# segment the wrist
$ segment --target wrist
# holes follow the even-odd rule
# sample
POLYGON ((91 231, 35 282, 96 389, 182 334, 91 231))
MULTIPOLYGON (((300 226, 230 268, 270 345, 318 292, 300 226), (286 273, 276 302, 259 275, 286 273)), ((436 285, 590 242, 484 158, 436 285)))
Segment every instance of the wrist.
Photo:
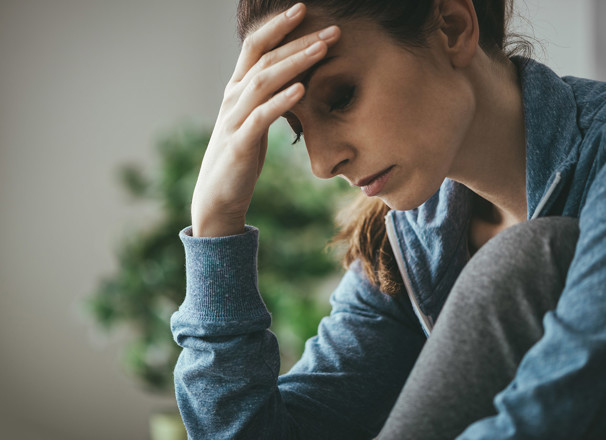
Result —
POLYGON ((197 237, 212 238, 229 236, 241 234, 245 232, 245 222, 243 218, 241 221, 234 221, 230 222, 222 221, 203 222, 205 221, 192 222, 192 236, 197 237))

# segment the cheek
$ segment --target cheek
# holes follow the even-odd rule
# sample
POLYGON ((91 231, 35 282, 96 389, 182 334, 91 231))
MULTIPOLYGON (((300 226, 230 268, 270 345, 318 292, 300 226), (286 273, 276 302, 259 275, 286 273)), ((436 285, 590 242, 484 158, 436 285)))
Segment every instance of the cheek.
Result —
POLYGON ((472 120, 474 105, 469 93, 460 88, 454 94, 452 88, 436 86, 420 86, 422 87, 392 90, 387 94, 378 94, 374 104, 369 107, 368 117, 374 120, 375 145, 383 154, 384 160, 391 160, 398 164, 399 171, 393 183, 395 187, 381 198, 393 209, 407 210, 416 208, 434 194, 448 175, 457 154, 460 150, 472 120))
POLYGON ((391 115, 392 122, 397 124, 398 131, 404 140, 415 148, 415 156, 429 165, 441 166, 447 170, 459 151, 471 124, 475 107, 472 93, 467 84, 454 78, 441 78, 428 76, 423 78, 419 77, 413 78, 410 83, 416 85, 411 87, 404 87, 394 90, 383 98, 390 106, 384 110, 391 115))

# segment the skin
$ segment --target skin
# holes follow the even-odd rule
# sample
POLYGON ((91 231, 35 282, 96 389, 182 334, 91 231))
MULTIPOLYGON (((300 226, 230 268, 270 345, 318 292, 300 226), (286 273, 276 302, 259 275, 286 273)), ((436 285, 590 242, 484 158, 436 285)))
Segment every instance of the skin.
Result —
POLYGON ((267 146, 267 131, 272 122, 285 113, 295 130, 302 128, 313 171, 320 178, 343 177, 352 184, 390 168, 386 182, 377 196, 393 209, 415 209, 437 191, 445 177, 461 182, 493 204, 497 221, 491 224, 475 220, 472 229, 472 240, 479 244, 505 227, 526 219, 525 165, 525 143, 521 93, 514 66, 509 62, 492 60, 479 48, 477 19, 471 0, 441 0, 438 5, 440 28, 430 36, 427 48, 404 48, 368 19, 336 23, 316 11, 297 5, 292 18, 283 13, 264 21, 246 40, 233 76, 228 85, 214 132, 202 165, 192 204, 193 236, 223 236, 241 233, 256 180, 260 174, 267 146), (309 79, 310 68, 324 58, 321 64, 309 79), (315 43, 314 54, 304 53, 315 43))

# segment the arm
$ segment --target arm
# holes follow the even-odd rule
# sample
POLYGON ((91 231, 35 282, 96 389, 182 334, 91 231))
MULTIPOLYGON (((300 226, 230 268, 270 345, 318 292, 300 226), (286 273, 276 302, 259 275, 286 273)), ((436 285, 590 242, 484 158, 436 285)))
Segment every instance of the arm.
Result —
POLYGON ((460 436, 460 440, 545 438, 554 439, 602 439, 606 428, 606 308, 606 167, 602 167, 590 189, 580 216, 580 236, 563 292, 555 310, 546 314, 544 321, 545 333, 541 340, 530 349, 523 359, 511 384, 494 399, 498 412, 496 416, 481 420, 472 425, 460 436))
MULTIPOLYGON (((329 47, 338 41, 341 31, 335 26, 308 34, 289 42, 284 39, 304 20, 305 6, 299 3, 287 11, 270 18, 246 37, 233 75, 226 88, 223 102, 202 163, 192 202, 192 229, 181 237, 185 245, 187 261, 187 289, 185 302, 171 320, 175 339, 184 348, 175 372, 176 391, 181 411, 191 437, 196 439, 249 438, 319 438, 326 437, 359 438, 370 437, 369 431, 378 431, 377 409, 386 414, 407 372, 408 364, 400 361, 405 349, 383 354, 389 344, 414 338, 411 331, 396 339, 393 334, 400 324, 384 316, 396 303, 381 305, 380 294, 375 295, 378 307, 373 311, 373 299, 344 311, 322 324, 318 341, 311 344, 297 372, 278 386, 279 355, 275 337, 267 330, 271 320, 258 292, 256 278, 257 231, 245 226, 244 219, 267 151, 267 132, 271 124, 303 98, 304 86, 295 79, 325 56, 329 47), (386 366, 398 374, 389 376, 381 371, 367 371, 374 357, 387 356, 386 366), (367 392, 381 390, 393 385, 393 398, 381 396, 385 401, 377 402, 367 392), (372 390, 362 382, 377 373, 372 390), (381 384, 386 378, 397 383, 381 384)), ((342 292, 352 288, 353 302, 365 286, 350 280, 342 292)), ((421 348, 409 343, 411 352, 421 348)))
POLYGON ((172 318, 172 327, 175 339, 183 348, 175 373, 177 400, 190 437, 194 439, 368 439, 377 434, 388 414, 425 340, 409 303, 393 299, 379 292, 354 268, 347 273, 331 298, 332 313, 320 323, 318 336, 308 341, 302 358, 289 373, 278 378, 279 352, 274 335, 269 331, 270 317, 259 295, 256 284, 257 229, 247 227, 244 234, 219 238, 194 238, 182 232, 187 261, 187 292, 185 302, 172 318))

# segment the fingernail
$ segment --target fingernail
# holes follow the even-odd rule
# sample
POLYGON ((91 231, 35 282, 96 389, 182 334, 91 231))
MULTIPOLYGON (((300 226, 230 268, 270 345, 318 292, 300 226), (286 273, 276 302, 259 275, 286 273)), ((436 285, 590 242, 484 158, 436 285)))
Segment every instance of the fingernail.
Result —
POLYGON ((321 31, 318 35, 319 39, 326 40, 336 36, 338 30, 337 26, 331 26, 321 31))
POLYGON ((292 18, 296 16, 302 9, 302 5, 301 3, 297 3, 288 10, 287 9, 286 15, 288 18, 292 18))
POLYGON ((314 55, 321 51, 323 44, 323 43, 318 41, 313 44, 305 50, 305 54, 310 56, 313 55, 314 55))

